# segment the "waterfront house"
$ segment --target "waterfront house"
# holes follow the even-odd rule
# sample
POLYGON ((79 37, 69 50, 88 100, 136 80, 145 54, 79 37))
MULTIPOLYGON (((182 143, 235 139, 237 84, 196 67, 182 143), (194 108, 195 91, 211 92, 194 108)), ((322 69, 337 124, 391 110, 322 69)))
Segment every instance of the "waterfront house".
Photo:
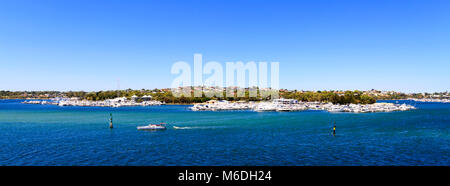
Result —
POLYGON ((151 101, 152 100, 152 96, 148 95, 144 95, 141 99, 143 100, 141 101, 151 101))

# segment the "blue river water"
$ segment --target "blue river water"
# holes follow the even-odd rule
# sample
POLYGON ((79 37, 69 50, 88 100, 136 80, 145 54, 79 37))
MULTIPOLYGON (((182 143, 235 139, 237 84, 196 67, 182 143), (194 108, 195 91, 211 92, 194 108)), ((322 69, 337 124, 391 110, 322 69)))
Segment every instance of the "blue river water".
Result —
POLYGON ((450 104, 440 103, 418 103, 400 100, 417 106, 417 110, 401 112, 381 113, 330 113, 323 111, 283 112, 268 112, 260 113, 248 111, 196 112, 188 110, 189 106, 177 105, 142 107, 103 108, 97 107, 61 107, 50 105, 35 105, 21 104, 21 100, 0 100, 0 165, 114 165, 147 166, 202 165, 269 165, 323 165, 327 166, 342 165, 450 165, 450 104), (138 131, 135 127, 158 122, 168 122, 168 131, 138 131), (113 114, 114 129, 108 129, 109 112, 113 114), (330 133, 334 120, 337 127, 335 137, 330 133), (173 126, 181 127, 175 130, 173 126))

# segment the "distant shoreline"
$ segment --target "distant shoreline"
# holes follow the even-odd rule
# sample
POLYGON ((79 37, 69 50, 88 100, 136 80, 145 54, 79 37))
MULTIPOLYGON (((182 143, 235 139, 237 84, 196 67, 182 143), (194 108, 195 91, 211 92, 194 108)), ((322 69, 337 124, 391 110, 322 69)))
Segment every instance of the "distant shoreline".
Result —
MULTIPOLYGON (((24 98, 26 99, 22 98, 0 98, 0 100, 50 100, 53 98, 24 98)), ((410 100, 412 99, 378 99, 375 101, 399 101, 410 100)), ((185 103, 187 104, 179 103, 166 103, 166 105, 193 105, 196 103, 185 103)))
MULTIPOLYGON (((44 99, 38 98, 29 99, 13 98, 0 98, 0 100, 31 100, 29 101, 36 100, 51 100, 51 98, 42 98, 44 99)), ((195 104, 191 104, 185 103, 187 104, 179 103, 165 103, 165 105, 179 105, 188 106, 192 106, 195 104)), ((157 105, 148 105, 151 106, 159 106, 157 105)), ((90 107, 89 105, 88 107, 90 107)))

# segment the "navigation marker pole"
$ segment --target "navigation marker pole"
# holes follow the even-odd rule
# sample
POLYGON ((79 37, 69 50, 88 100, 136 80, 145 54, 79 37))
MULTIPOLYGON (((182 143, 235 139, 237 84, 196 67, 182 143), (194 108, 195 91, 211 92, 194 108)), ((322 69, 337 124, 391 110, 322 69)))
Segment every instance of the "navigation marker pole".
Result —
POLYGON ((112 117, 112 113, 110 113, 110 119, 109 128, 112 129, 113 129, 113 122, 112 117))

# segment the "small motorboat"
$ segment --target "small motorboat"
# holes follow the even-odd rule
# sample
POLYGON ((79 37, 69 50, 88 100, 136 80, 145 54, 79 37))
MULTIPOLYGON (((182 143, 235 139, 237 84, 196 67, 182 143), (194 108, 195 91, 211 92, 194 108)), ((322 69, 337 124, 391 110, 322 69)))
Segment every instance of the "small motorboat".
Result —
POLYGON ((165 130, 166 128, 165 123, 161 123, 159 124, 150 124, 146 126, 138 126, 137 129, 140 130, 165 130))

